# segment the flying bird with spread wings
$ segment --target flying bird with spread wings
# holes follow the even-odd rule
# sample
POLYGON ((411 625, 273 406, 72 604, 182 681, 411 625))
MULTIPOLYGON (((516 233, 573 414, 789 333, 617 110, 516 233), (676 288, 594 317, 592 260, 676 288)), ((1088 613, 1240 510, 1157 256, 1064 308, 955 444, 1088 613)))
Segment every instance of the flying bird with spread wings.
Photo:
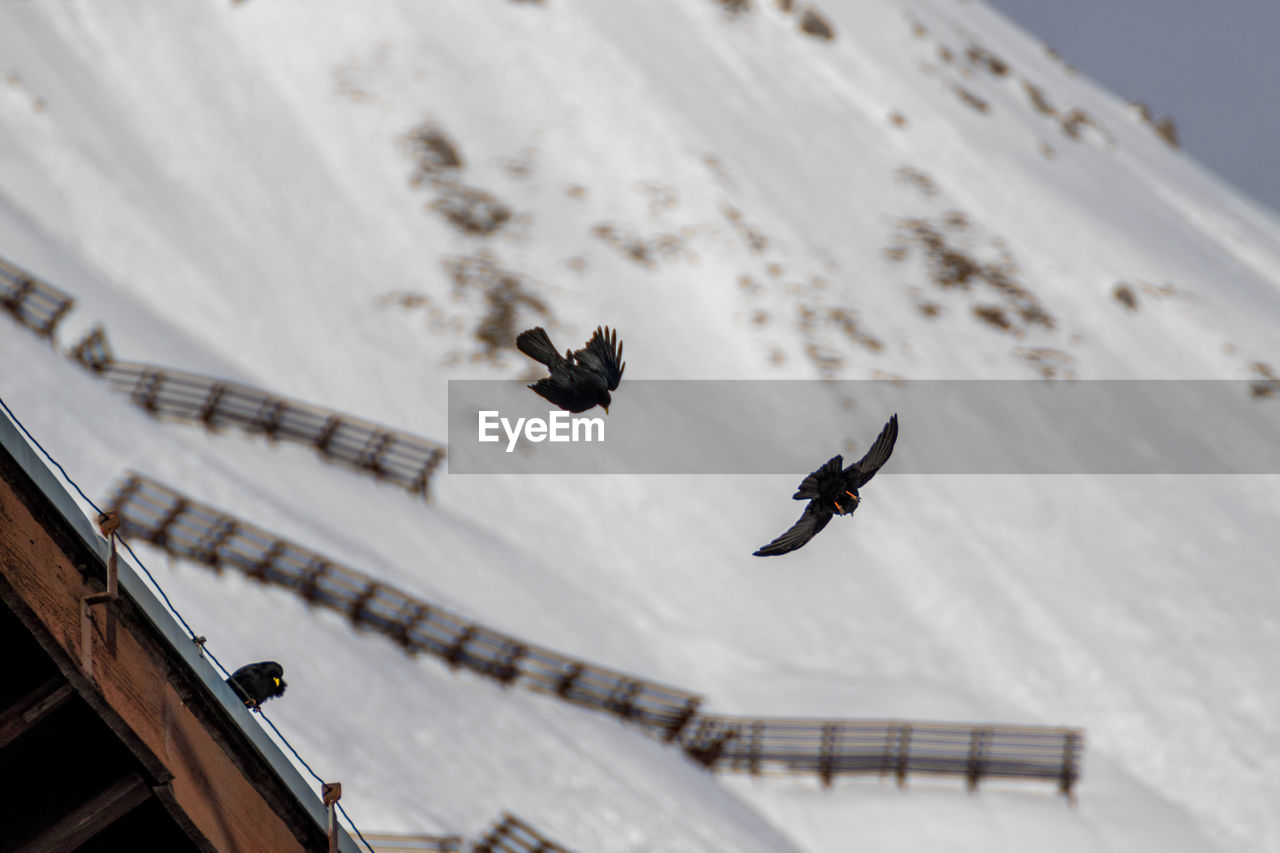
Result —
POLYGON ((865 485, 889 459, 898 435, 898 416, 894 413, 866 454, 857 462, 843 468, 842 455, 837 455, 803 480, 792 499, 809 501, 800 519, 788 530, 773 541, 754 552, 753 556, 776 556, 799 549, 825 527, 834 515, 848 515, 853 513, 860 504, 859 488, 865 485))
POLYGON ((599 404, 607 414, 611 401, 610 392, 617 389, 626 365, 622 360, 622 345, 617 340, 617 333, 606 327, 598 327, 584 348, 561 356, 541 326, 520 333, 516 340, 516 346, 522 353, 548 367, 551 375, 527 386, 559 408, 578 414, 599 404))

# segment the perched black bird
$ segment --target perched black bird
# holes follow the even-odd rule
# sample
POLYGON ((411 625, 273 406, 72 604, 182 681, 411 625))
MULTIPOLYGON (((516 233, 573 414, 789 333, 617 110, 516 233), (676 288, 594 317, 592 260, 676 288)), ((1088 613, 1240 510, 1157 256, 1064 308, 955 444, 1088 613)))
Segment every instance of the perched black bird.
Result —
POLYGON ((622 362, 622 345, 617 342, 616 330, 612 332, 608 327, 598 327, 583 349, 573 352, 566 350, 565 357, 559 354, 543 328, 536 327, 521 333, 516 340, 517 347, 521 352, 548 367, 551 375, 528 386, 538 394, 561 408, 577 414, 600 404, 607 414, 611 402, 610 391, 617 390, 626 364, 622 362))
POLYGON ((236 670, 227 681, 247 707, 254 707, 274 697, 283 695, 287 686, 283 678, 283 667, 278 663, 271 660, 246 665, 236 670))
POLYGON ((842 469, 842 456, 838 454, 803 480, 793 499, 810 501, 799 520, 787 531, 769 544, 754 552, 754 556, 774 556, 791 552, 803 546, 827 525, 833 515, 852 514, 861 501, 857 490, 868 482, 890 457, 898 434, 897 414, 891 418, 867 453, 856 463, 842 469))

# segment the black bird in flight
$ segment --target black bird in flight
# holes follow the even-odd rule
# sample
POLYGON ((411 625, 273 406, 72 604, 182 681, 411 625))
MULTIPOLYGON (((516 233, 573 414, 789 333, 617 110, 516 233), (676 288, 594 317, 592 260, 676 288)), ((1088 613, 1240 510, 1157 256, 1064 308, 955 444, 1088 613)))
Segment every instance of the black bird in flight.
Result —
POLYGON ((227 682, 248 708, 256 707, 270 698, 283 695, 287 686, 283 678, 283 668, 279 663, 272 661, 264 661, 243 666, 234 672, 227 682))
POLYGON ((784 554, 799 549, 825 527, 834 515, 849 515, 855 511, 861 499, 857 490, 866 484, 887 461, 891 455, 898 433, 897 415, 894 413, 864 457, 846 468, 842 468, 842 456, 838 454, 803 480, 792 499, 809 501, 801 517, 790 529, 770 543, 754 552, 754 556, 772 556, 784 554))
POLYGON ((548 367, 551 375, 527 387, 564 410, 579 414, 599 404, 607 413, 611 402, 610 391, 617 390, 626 364, 622 362, 622 345, 617 342, 616 330, 611 332, 608 327, 598 327, 583 349, 573 352, 566 350, 564 357, 559 354, 543 328, 536 327, 519 334, 516 340, 517 348, 524 354, 548 367))

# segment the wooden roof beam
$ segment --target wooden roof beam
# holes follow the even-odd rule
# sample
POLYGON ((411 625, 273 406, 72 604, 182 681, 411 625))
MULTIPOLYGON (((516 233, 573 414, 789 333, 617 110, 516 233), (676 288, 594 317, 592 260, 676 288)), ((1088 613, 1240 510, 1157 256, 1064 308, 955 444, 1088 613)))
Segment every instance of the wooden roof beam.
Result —
POLYGON ((0 711, 0 750, 24 734, 52 712, 63 705, 74 693, 72 686, 62 679, 55 677, 14 701, 10 706, 0 711))
POLYGON ((39 833, 36 837, 17 849, 16 853, 57 853, 78 848, 148 799, 152 792, 142 777, 134 772, 120 778, 75 808, 39 833))

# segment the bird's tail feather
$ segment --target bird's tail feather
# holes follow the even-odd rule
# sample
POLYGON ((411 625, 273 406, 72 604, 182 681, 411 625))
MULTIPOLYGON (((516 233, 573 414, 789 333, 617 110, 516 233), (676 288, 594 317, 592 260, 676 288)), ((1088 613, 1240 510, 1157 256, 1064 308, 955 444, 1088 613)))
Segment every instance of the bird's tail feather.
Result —
POLYGON ((516 346, 522 353, 550 368, 563 359, 554 347, 546 331, 541 327, 536 327, 519 334, 516 340, 516 346))

